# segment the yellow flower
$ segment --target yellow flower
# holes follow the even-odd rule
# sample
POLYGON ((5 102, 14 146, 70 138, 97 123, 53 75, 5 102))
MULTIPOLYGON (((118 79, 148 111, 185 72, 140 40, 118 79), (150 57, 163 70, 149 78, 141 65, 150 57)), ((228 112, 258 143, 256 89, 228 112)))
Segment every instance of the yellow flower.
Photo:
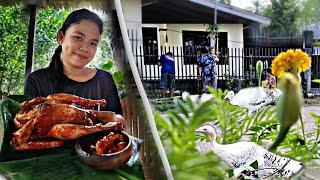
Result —
POLYGON ((272 72, 275 76, 280 77, 286 72, 290 72, 294 74, 297 74, 306 71, 311 65, 311 60, 309 56, 300 49, 290 49, 285 52, 282 52, 278 54, 272 62, 272 72))

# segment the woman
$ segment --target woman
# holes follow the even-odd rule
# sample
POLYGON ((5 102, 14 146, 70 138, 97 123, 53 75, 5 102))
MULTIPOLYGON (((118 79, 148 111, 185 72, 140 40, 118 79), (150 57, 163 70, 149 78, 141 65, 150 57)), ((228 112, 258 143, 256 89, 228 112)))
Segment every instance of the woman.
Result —
POLYGON ((213 60, 214 58, 213 65, 214 63, 213 70, 213 78, 212 87, 215 89, 217 89, 217 82, 218 78, 217 73, 218 75, 217 71, 218 67, 217 66, 217 62, 219 62, 219 58, 217 56, 215 52, 215 48, 214 47, 210 47, 209 50, 209 55, 212 56, 213 60))
POLYGON ((97 47, 100 41, 103 30, 103 22, 96 14, 86 9, 81 9, 72 12, 66 19, 57 34, 57 40, 59 45, 56 49, 54 54, 51 59, 49 67, 35 71, 28 76, 25 84, 24 95, 31 97, 45 97, 50 94, 59 93, 67 93, 76 95, 84 98, 95 99, 105 99, 107 102, 107 106, 104 110, 112 111, 118 114, 122 114, 120 102, 116 86, 112 78, 111 74, 102 70, 86 67, 86 65, 92 61, 96 53, 97 47))
POLYGON ((203 47, 200 51, 200 55, 198 58, 198 63, 201 68, 202 85, 203 85, 202 89, 202 93, 207 93, 208 91, 208 86, 210 86, 216 88, 216 80, 217 72, 215 66, 215 61, 216 61, 214 57, 208 54, 208 52, 207 48, 203 47))

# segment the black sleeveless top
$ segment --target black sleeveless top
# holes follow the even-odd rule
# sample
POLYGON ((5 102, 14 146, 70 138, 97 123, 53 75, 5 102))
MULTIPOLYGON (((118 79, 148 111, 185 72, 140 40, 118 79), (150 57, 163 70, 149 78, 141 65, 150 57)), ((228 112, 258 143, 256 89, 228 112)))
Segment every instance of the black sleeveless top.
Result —
POLYGON ((122 114, 122 111, 119 97, 117 89, 111 74, 105 71, 98 69, 95 76, 89 80, 85 82, 79 82, 69 79, 67 76, 63 75, 61 83, 59 88, 54 86, 53 79, 55 77, 51 71, 47 69, 40 69, 28 75, 26 82, 25 81, 24 95, 28 97, 45 97, 50 94, 59 93, 66 93, 76 95, 84 98, 93 99, 105 99, 107 102, 107 106, 100 109, 103 110, 112 111, 118 114, 122 114))

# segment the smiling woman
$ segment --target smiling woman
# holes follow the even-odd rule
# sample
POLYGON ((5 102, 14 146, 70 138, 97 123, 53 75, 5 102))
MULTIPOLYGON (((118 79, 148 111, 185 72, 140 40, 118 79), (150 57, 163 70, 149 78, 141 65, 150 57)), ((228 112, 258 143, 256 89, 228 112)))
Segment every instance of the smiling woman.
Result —
POLYGON ((104 110, 112 111, 118 114, 122 114, 122 111, 116 86, 110 73, 104 71, 99 69, 86 67, 92 61, 96 54, 98 44, 99 44, 103 30, 103 23, 99 16, 92 12, 86 9, 81 9, 72 12, 66 19, 57 34, 57 38, 59 45, 56 49, 54 55, 52 56, 50 65, 46 68, 37 70, 29 75, 26 81, 24 92, 26 96, 35 97, 43 96, 44 97, 56 93, 67 93, 90 99, 105 99, 108 103, 107 107, 104 110))
POLYGON ((70 78, 76 81, 84 82, 90 79, 94 76, 96 71, 92 69, 84 67, 90 62, 91 62, 95 55, 99 41, 100 37, 100 33, 98 28, 95 23, 88 20, 83 20, 78 23, 72 26, 64 33, 61 31, 58 32, 58 41, 62 48, 61 58, 64 68, 64 74, 70 78))

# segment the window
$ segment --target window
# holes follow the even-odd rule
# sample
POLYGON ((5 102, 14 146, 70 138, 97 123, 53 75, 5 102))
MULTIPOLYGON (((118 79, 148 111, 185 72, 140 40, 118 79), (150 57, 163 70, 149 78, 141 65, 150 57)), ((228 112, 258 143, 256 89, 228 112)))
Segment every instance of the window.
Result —
POLYGON ((158 47, 157 32, 157 28, 148 28, 144 27, 142 28, 143 42, 144 61, 144 64, 157 64, 158 60, 158 47))
POLYGON ((228 36, 227 38, 228 33, 226 32, 219 32, 218 35, 218 51, 217 51, 219 55, 219 60, 218 64, 223 65, 221 64, 227 65, 229 63, 228 56, 229 51, 228 48, 228 36))
POLYGON ((208 36, 208 32, 200 31, 182 31, 183 39, 184 60, 184 64, 196 64, 197 62, 197 53, 200 49, 202 47, 209 47, 210 40, 209 40, 208 36))
POLYGON ((227 32, 219 32, 218 35, 218 44, 219 48, 228 48, 228 39, 227 34, 228 36, 227 32))

